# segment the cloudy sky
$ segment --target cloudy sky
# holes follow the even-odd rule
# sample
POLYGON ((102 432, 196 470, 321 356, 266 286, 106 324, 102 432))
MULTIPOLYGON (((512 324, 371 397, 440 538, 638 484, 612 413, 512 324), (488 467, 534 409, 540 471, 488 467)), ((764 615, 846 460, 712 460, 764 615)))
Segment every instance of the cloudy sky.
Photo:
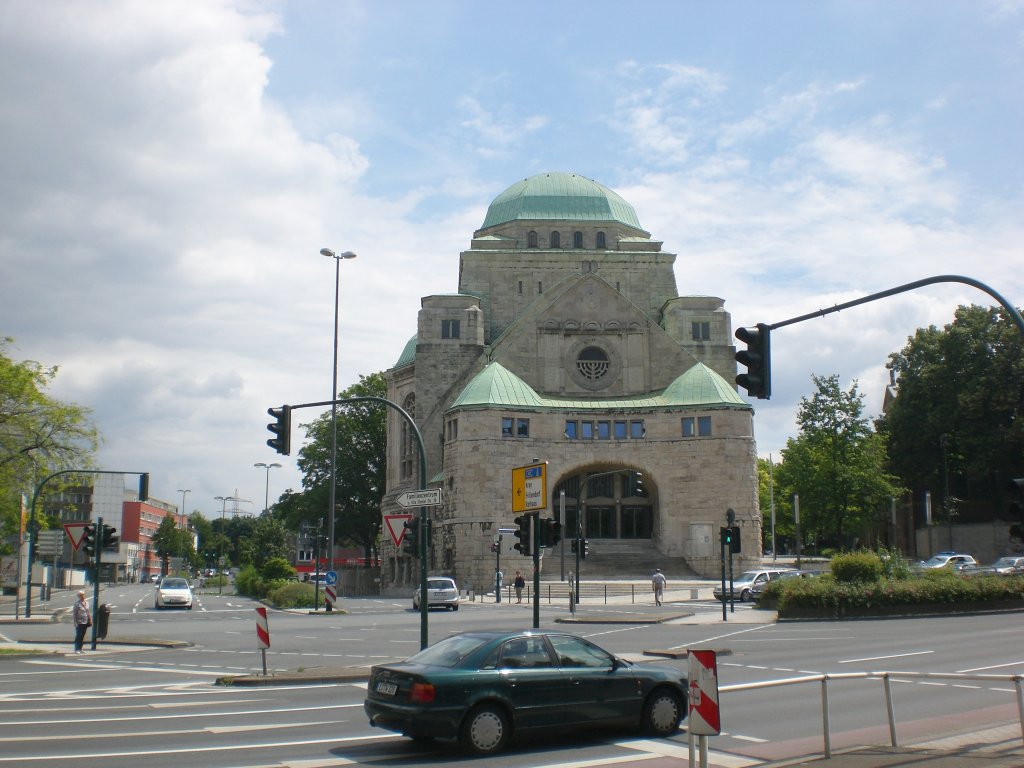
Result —
MULTIPOLYGON (((318 254, 323 246, 359 254, 341 265, 339 387, 394 364, 415 326, 420 296, 456 290, 459 258, 495 196, 521 178, 545 171, 572 171, 610 186, 634 206, 642 225, 675 254, 679 293, 722 296, 736 326, 776 322, 932 275, 963 274, 990 285, 1019 307, 1024 299, 1024 2, 1017 0, 757 2, 454 2, 450 1, 5 0, 0 7, 0 336, 13 337, 12 356, 61 367, 51 394, 89 408, 102 434, 101 468, 151 471, 153 495, 192 509, 219 515, 218 494, 243 496, 242 512, 262 509, 267 475, 253 463, 281 461, 270 474, 270 499, 301 482, 293 460, 266 448, 266 407, 330 398, 335 262, 318 254)), ((948 323, 958 303, 993 303, 986 294, 964 285, 938 285, 782 329, 773 334, 773 398, 755 403, 759 453, 775 455, 794 432, 796 404, 812 391, 811 374, 858 380, 872 416, 880 407, 886 360, 919 326, 948 323)))

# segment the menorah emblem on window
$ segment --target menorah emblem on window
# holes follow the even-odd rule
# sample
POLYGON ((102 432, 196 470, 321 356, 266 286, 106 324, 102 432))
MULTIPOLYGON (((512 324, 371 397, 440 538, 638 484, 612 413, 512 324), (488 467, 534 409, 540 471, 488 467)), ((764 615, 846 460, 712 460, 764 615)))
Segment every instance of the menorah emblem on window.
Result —
POLYGON ((585 378, 589 380, 597 380, 606 375, 609 369, 609 362, 607 354, 602 350, 596 347, 586 347, 579 355, 577 361, 577 367, 580 374, 585 378))

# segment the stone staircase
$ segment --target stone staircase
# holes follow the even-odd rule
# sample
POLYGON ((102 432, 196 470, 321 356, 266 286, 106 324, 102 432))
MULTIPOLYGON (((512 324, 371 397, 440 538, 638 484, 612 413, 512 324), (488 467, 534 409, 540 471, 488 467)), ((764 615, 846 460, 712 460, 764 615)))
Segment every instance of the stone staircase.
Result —
MULTIPOLYGON (((656 567, 661 569, 670 580, 697 579, 697 574, 688 566, 683 558, 671 558, 660 555, 651 540, 590 539, 589 554, 580 566, 585 580, 649 580, 656 567)), ((557 546, 553 551, 545 551, 542 569, 542 581, 558 580, 561 573, 561 554, 557 546)), ((571 541, 565 540, 565 573, 576 571, 576 556, 571 550, 571 541)))

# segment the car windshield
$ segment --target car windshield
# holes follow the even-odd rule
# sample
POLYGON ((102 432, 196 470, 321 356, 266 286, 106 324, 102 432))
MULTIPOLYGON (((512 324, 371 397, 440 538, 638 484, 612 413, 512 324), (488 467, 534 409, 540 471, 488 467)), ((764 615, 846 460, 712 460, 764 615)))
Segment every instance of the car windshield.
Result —
POLYGON ((428 579, 428 589, 454 589, 453 582, 449 579, 428 579))
POLYGON ((1011 557, 1003 557, 994 562, 994 567, 1012 567, 1017 565, 1019 558, 1011 557))
POLYGON ((488 638, 477 635, 457 635, 441 641, 421 651, 410 658, 410 662, 427 665, 447 667, 453 667, 468 655, 487 642, 488 638))
POLYGON ((925 562, 925 565, 937 566, 946 564, 948 560, 948 556, 934 556, 925 562))
POLYGON ((176 589, 181 590, 188 588, 187 582, 184 579, 176 578, 164 579, 161 585, 163 589, 168 590, 176 589))
POLYGON ((736 582, 754 581, 760 572, 758 571, 748 571, 741 574, 733 580, 736 582))

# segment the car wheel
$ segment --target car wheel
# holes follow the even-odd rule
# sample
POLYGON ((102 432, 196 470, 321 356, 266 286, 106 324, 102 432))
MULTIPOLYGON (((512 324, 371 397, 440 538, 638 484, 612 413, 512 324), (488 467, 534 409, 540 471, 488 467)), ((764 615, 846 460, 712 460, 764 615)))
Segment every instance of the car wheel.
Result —
POLYGON ((459 606, 457 605, 453 605, 452 608, 453 611, 457 611, 459 610, 459 606))
POLYGON ((664 737, 675 733, 678 729, 683 716, 683 705, 681 697, 675 692, 666 688, 661 688, 653 692, 646 701, 642 715, 641 726, 643 731, 651 735, 664 737))
POLYGON ((418 604, 414 601, 412 604, 413 611, 414 610, 418 610, 419 608, 418 604))
POLYGON ((750 589, 745 589, 741 591, 739 596, 740 602, 745 602, 749 601, 750 597, 750 589))
POLYGON ((460 741, 464 749, 475 755, 493 755, 503 749, 510 735, 510 719, 500 707, 490 704, 482 704, 472 709, 463 722, 460 732, 460 741))

